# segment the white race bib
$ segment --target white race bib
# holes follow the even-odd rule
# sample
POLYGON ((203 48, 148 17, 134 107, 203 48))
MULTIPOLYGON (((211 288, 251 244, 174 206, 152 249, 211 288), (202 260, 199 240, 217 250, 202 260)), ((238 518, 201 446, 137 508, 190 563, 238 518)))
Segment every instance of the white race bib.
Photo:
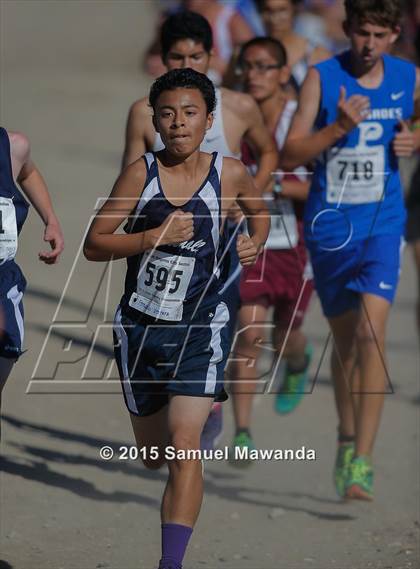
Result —
POLYGON ((385 151, 383 145, 369 146, 358 146, 354 148, 333 148, 328 152, 327 165, 327 203, 360 204, 378 202, 383 198, 384 184, 385 151))
POLYGON ((183 315, 183 304, 194 269, 195 258, 173 255, 157 250, 150 250, 143 254, 142 260, 137 279, 137 292, 132 294, 129 303, 131 307, 153 317, 165 320, 180 321, 183 315))
POLYGON ((264 194, 270 212, 271 220, 271 226, 269 236, 265 245, 266 249, 290 249, 295 247, 298 242, 298 231, 297 222, 292 201, 290 199, 279 197, 275 197, 271 194, 264 194))
POLYGON ((0 197, 0 262, 4 262, 13 259, 16 255, 18 242, 18 238, 16 216, 14 204, 11 198, 0 197))

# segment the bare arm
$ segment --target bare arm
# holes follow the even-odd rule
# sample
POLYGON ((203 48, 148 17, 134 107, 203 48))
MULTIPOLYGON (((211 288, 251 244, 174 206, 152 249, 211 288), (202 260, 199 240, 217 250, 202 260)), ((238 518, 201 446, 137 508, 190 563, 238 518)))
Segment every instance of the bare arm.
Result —
POLYGON ((146 175, 146 168, 143 160, 141 159, 126 168, 117 180, 109 197, 96 215, 89 229, 84 245, 84 253, 87 259, 93 261, 105 261, 133 256, 156 246, 171 243, 180 243, 191 238, 193 234, 193 223, 191 214, 178 211, 168 216, 163 224, 156 228, 137 233, 123 234, 114 233, 118 228, 130 215, 140 198, 139 189, 144 186, 146 175))
POLYGON ((307 164, 328 148, 338 142, 343 136, 354 128, 363 120, 365 112, 369 105, 369 98, 358 95, 354 95, 347 99, 345 89, 341 87, 339 99, 337 103, 338 111, 337 120, 316 132, 311 132, 317 116, 321 97, 320 79, 317 70, 311 68, 302 86, 297 110, 295 114, 284 146, 281 153, 280 164, 285 171, 294 170, 297 166, 307 164))
POLYGON ((145 99, 134 102, 129 111, 126 125, 125 140, 125 146, 122 161, 122 170, 137 160, 147 152, 147 147, 146 132, 151 123, 151 112, 145 99))
POLYGON ((245 20, 239 12, 235 12, 229 22, 229 27, 233 46, 239 46, 248 41, 254 37, 254 33, 253 32, 245 20))
POLYGON ((286 180, 281 183, 281 195, 279 196, 296 200, 305 201, 307 198, 309 193, 310 183, 309 181, 290 180, 286 180))
POLYGON ((8 133, 10 141, 12 161, 16 168, 16 179, 29 201, 33 205, 45 226, 44 237, 44 241, 49 242, 52 249, 51 251, 41 251, 38 258, 48 264, 54 264, 58 262, 60 255, 64 248, 64 241, 60 225, 54 210, 46 184, 40 172, 34 163, 31 157, 31 153, 30 144, 27 138, 21 133, 8 133))
POLYGON ((233 159, 225 158, 222 174, 222 187, 227 187, 232 190, 228 192, 229 195, 236 196, 236 200, 246 217, 248 224, 249 237, 243 234, 238 237, 237 242, 237 250, 241 264, 246 266, 253 264, 261 251, 268 237, 270 226, 270 216, 264 200, 256 189, 252 178, 248 173, 245 167, 240 161, 233 159))
POLYGON ((415 108, 412 126, 414 134, 415 139, 414 140, 414 146, 417 151, 420 147, 420 68, 416 68, 416 85, 414 98, 415 108))
POLYGON ((304 179, 287 179, 276 177, 277 179, 272 178, 271 182, 265 187, 264 193, 271 193, 275 192, 275 183, 277 182, 281 187, 278 195, 285 198, 303 201, 307 199, 309 192, 310 184, 309 179, 309 175, 308 173, 304 179))
POLYGON ((330 58, 332 55, 330 51, 324 47, 319 45, 313 50, 309 58, 309 64, 311 65, 315 65, 315 64, 330 58))
POLYGON ((255 101, 250 97, 244 95, 241 105, 241 112, 246 120, 247 128, 244 137, 258 157, 258 169, 254 179, 255 185, 260 192, 262 192, 271 178, 272 172, 276 170, 278 163, 278 151, 274 140, 265 124, 261 113, 255 101))

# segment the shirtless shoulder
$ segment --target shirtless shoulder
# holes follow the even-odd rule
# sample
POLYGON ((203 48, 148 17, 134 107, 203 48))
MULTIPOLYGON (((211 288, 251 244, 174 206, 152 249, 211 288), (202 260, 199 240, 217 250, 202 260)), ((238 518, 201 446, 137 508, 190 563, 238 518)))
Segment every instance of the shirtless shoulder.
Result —
POLYGON ((23 133, 19 132, 11 131, 7 131, 10 143, 11 152, 13 159, 21 163, 21 164, 25 163, 29 156, 30 150, 30 144, 28 139, 23 133))
POLYGON ((116 211, 120 214, 128 215, 136 206, 143 192, 147 175, 147 168, 143 156, 126 167, 121 173, 114 186, 110 197, 104 207, 112 211, 116 211))
POLYGON ((132 163, 147 151, 153 148, 155 137, 156 135, 152 120, 152 110, 149 104, 148 98, 143 98, 133 103, 130 108, 126 126, 125 141, 125 145, 122 164, 123 168, 132 163))
POLYGON ((325 47, 318 45, 317 45, 312 52, 309 58, 309 63, 310 65, 314 65, 325 60, 329 59, 332 55, 330 51, 328 51, 325 47))
POLYGON ((250 95, 223 88, 222 89, 222 101, 225 110, 225 108, 237 116, 237 117, 246 122, 248 122, 248 114, 254 112, 257 107, 255 101, 250 95))
POLYGON ((244 182, 244 178, 248 178, 248 174, 246 168, 242 162, 236 158, 224 157, 223 160, 223 164, 221 180, 222 184, 222 192, 224 197, 231 198, 236 198, 244 182))
POLYGON ((152 120, 153 113, 151 108, 147 97, 141 99, 134 102, 131 106, 129 112, 129 116, 128 120, 131 127, 141 131, 149 133, 154 131, 152 120))
POLYGON ((130 112, 133 116, 134 117, 140 117, 144 118, 146 116, 152 116, 152 110, 148 103, 148 99, 149 98, 145 97, 143 98, 138 100, 133 103, 130 108, 130 112))
POLYGON ((228 137, 231 148, 235 149, 234 152, 239 152, 241 138, 245 136, 247 132, 251 130, 260 119, 260 115, 257 105, 250 95, 226 89, 222 89, 223 116, 226 121, 228 137))

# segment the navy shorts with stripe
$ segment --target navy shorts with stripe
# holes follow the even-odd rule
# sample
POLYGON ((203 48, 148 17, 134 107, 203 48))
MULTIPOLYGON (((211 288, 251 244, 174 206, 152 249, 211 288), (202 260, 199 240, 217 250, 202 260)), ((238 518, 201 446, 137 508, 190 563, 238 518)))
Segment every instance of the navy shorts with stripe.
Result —
POLYGON ((24 330, 24 312, 22 299, 26 286, 26 281, 20 269, 17 264, 12 261, 0 266, 0 357, 14 359, 18 359, 23 350, 24 330))
POLYGON ((128 410, 137 416, 147 416, 157 412, 168 403, 170 395, 181 395, 210 397, 217 401, 226 401, 227 395, 223 388, 224 371, 231 344, 228 325, 229 319, 229 312, 225 303, 221 301, 213 307, 200 309, 194 317, 178 322, 157 321, 132 309, 118 307, 114 323, 114 348, 125 400, 128 410))

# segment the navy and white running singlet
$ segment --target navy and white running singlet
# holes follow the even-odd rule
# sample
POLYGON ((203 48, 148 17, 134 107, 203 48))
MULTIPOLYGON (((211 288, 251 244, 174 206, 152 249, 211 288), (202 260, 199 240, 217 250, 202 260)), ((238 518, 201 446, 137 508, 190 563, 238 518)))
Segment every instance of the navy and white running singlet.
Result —
MULTIPOLYGON (((238 225, 227 218, 224 229, 224 237, 228 250, 226 258, 226 270, 223 276, 224 281, 223 286, 219 291, 221 299, 229 306, 231 318, 229 324, 230 331, 232 338, 236 328, 236 318, 240 303, 239 286, 241 267, 236 247, 237 237, 243 231, 243 227, 238 225)), ((210 129, 206 132, 203 140, 200 146, 200 151, 210 153, 217 152, 224 157, 229 157, 240 159, 240 154, 235 154, 230 150, 226 135, 226 130, 223 118, 222 92, 220 88, 216 88, 216 107, 213 114, 213 123, 210 129)), ((162 150, 164 146, 159 133, 156 133, 153 149, 155 151, 162 150)))
POLYGON ((144 189, 127 229, 131 233, 142 232, 160 226, 170 214, 178 210, 194 215, 194 234, 192 240, 174 245, 159 245, 154 249, 129 258, 125 286, 125 291, 122 303, 149 316, 168 321, 179 321, 205 303, 211 305, 221 285, 220 277, 221 273, 220 260, 222 247, 221 238, 222 219, 221 206, 221 174, 223 157, 219 154, 214 152, 208 175, 203 183, 187 203, 180 207, 174 206, 166 197, 161 186, 156 156, 152 153, 147 153, 144 158, 147 165, 147 176, 144 189))
POLYGON ((26 281, 20 268, 14 260, 17 250, 19 235, 28 213, 29 205, 16 185, 13 177, 9 136, 4 128, 0 128, 0 310, 2 314, 0 329, 0 357, 16 359, 21 355, 24 334, 23 321, 23 306, 22 299, 26 286, 26 281))
POLYGON ((147 166, 147 177, 143 191, 126 230, 131 233, 141 232, 160 226, 171 213, 178 209, 193 214, 194 234, 191 240, 176 245, 163 245, 129 258, 123 298, 117 310, 114 326, 115 354, 128 410, 142 417, 154 413, 167 403, 170 394, 211 397, 221 401, 227 398, 223 388, 224 369, 230 349, 230 339, 227 325, 230 319, 229 310, 218 294, 222 281, 221 253, 224 249, 221 234, 222 225, 221 188, 222 156, 214 152, 207 177, 188 202, 177 208, 166 197, 161 185, 156 157, 152 152, 144 156, 147 166))

